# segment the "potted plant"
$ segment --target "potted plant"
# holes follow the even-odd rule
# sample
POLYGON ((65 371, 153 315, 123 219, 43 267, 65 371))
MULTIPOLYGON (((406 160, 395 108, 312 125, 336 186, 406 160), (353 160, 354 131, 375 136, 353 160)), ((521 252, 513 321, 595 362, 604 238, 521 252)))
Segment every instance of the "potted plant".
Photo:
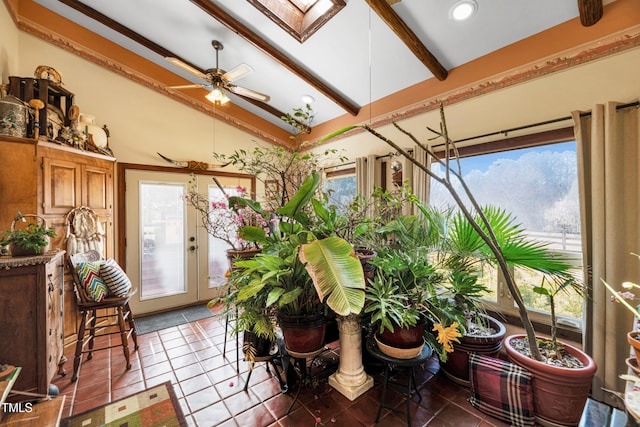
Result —
MULTIPOLYGON (((320 169, 320 164, 338 153, 334 150, 327 150, 321 154, 303 153, 299 150, 305 145, 304 136, 309 132, 313 117, 313 110, 307 105, 282 118, 296 131, 290 138, 295 142, 292 151, 279 147, 256 147, 250 152, 239 150, 229 155, 220 154, 215 156, 221 161, 230 163, 243 172, 253 174, 265 187, 265 196, 261 203, 245 197, 231 196, 228 203, 236 209, 247 209, 268 220, 266 225, 245 224, 238 229, 241 240, 255 244, 262 248, 262 252, 252 259, 236 262, 246 280, 232 297, 240 305, 255 304, 271 314, 277 314, 281 325, 289 320, 288 316, 295 316, 294 325, 299 323, 297 316, 309 317, 315 316, 314 322, 318 324, 319 337, 323 336, 324 325, 323 314, 329 310, 344 315, 359 313, 364 303, 364 278, 361 267, 353 253, 353 247, 346 241, 334 235, 324 236, 314 234, 314 216, 321 215, 322 203, 318 201, 311 202, 318 193, 321 183, 320 176, 316 171, 320 169)), ((302 331, 301 337, 309 336, 308 331, 302 331)), ((290 337, 288 345, 293 345, 290 337)))
POLYGON ((211 200, 208 194, 198 193, 195 177, 191 177, 188 190, 184 197, 186 203, 191 206, 197 211, 201 226, 206 230, 209 235, 226 243, 229 247, 228 253, 230 260, 247 252, 256 253, 261 249, 257 243, 244 240, 238 235, 238 229, 245 225, 253 225, 268 227, 268 222, 262 215, 246 207, 236 206, 228 201, 232 196, 239 197, 247 197, 247 188, 238 185, 229 195, 216 178, 212 177, 222 194, 222 197, 216 200, 211 200))
POLYGON ((249 284, 250 276, 243 274, 242 267, 237 267, 230 270, 228 279, 229 293, 214 302, 222 302, 224 309, 221 314, 225 316, 234 316, 236 320, 233 325, 232 334, 243 333, 243 351, 246 360, 251 362, 261 357, 265 357, 270 354, 272 346, 276 341, 277 335, 275 327, 273 310, 268 309, 265 299, 266 295, 259 295, 254 298, 239 300, 237 295, 249 284))
MULTIPOLYGON (((248 282, 238 293, 236 301, 241 304, 250 299, 264 300, 264 308, 276 310, 288 349, 301 353, 310 353, 324 344, 324 313, 328 308, 340 315, 358 314, 364 305, 364 276, 361 264, 355 256, 353 248, 346 240, 337 237, 317 238, 310 229, 309 212, 310 201, 316 193, 320 184, 320 174, 312 173, 305 180, 298 191, 284 206, 277 208, 271 221, 274 226, 269 233, 262 227, 246 226, 239 229, 243 239, 261 244, 263 251, 251 260, 237 262, 248 282), (295 349, 296 343, 312 336, 316 338, 314 342, 305 343, 295 349), (313 334, 305 328, 307 323, 318 332, 313 334)), ((257 212, 263 212, 260 204, 245 199, 233 198, 233 203, 242 206, 249 206, 257 212)))
POLYGON ((376 248, 378 255, 372 262, 376 267, 378 273, 367 288, 365 312, 370 314, 376 330, 376 339, 383 344, 380 348, 384 353, 383 346, 396 346, 402 348, 417 348, 420 343, 426 340, 445 362, 452 349, 452 343, 457 342, 464 332, 464 308, 470 304, 464 302, 483 289, 472 286, 458 286, 465 282, 460 275, 447 269, 435 255, 445 238, 444 215, 434 209, 428 209, 418 204, 421 214, 400 216, 376 230, 381 240, 376 248), (409 341, 404 342, 403 335, 409 335, 409 341))
POLYGON ((48 227, 45 220, 35 215, 23 215, 19 213, 19 216, 15 218, 12 224, 11 230, 5 231, 0 239, 0 246, 9 246, 10 253, 13 257, 36 255, 42 254, 49 247, 49 237, 57 237, 57 235, 52 227, 48 227), (28 223, 24 228, 16 229, 16 222, 21 221, 26 221, 26 217, 37 217, 38 223, 28 223))
MULTIPOLYGON (((396 143, 367 125, 346 127, 322 139, 322 142, 359 127, 386 143, 424 172, 432 179, 445 187, 456 203, 459 210, 469 223, 503 275, 507 288, 517 306, 521 321, 526 333, 524 337, 530 354, 529 359, 539 365, 545 365, 546 361, 539 347, 540 341, 537 337, 520 292, 515 282, 510 264, 496 233, 464 180, 459 166, 451 156, 458 152, 455 143, 449 138, 443 106, 440 106, 441 132, 428 127, 428 130, 444 140, 444 159, 440 158, 430 148, 419 142, 417 138, 394 123, 395 127, 412 141, 426 151, 428 156, 432 161, 440 163, 444 170, 444 174, 440 176, 432 172, 428 165, 418 161, 396 143)), ((542 271, 552 276, 557 274, 561 277, 572 267, 566 258, 556 256, 541 245, 531 243, 527 256, 517 256, 518 260, 526 267, 542 271)), ((559 395, 553 405, 557 412, 567 413, 570 408, 580 408, 576 414, 567 415, 558 423, 577 424, 588 394, 588 387, 581 386, 576 395, 565 396, 559 395)), ((572 371, 569 367, 557 372, 557 377, 565 374, 571 379, 572 371)), ((591 366, 592 359, 587 358, 591 378, 595 372, 595 365, 591 366)), ((536 414, 545 417, 540 411, 547 409, 542 403, 536 407, 536 414)), ((511 243, 523 243, 516 238, 511 243)), ((533 391, 539 395, 546 393, 533 391)))
MULTIPOLYGON (((601 277, 601 281, 612 295, 611 299, 613 302, 622 304, 625 308, 631 312, 636 320, 640 319, 640 313, 638 310, 638 305, 633 305, 628 301, 634 301, 638 299, 632 290, 640 288, 640 286, 634 282, 626 281, 621 284, 624 291, 617 291, 603 279, 601 277)), ((640 331, 633 329, 627 333, 627 340, 630 346, 634 349, 635 357, 631 357, 626 360, 627 365, 637 374, 640 372, 640 331)), ((640 259, 640 255, 635 253, 630 254, 640 259)))

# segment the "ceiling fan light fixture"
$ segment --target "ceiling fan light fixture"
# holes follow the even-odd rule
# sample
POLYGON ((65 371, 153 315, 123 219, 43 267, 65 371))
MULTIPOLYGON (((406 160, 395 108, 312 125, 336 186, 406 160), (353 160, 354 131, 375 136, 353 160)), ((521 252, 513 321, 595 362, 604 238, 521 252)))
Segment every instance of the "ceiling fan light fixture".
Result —
POLYGON ((230 101, 230 100, 220 89, 216 87, 210 93, 206 95, 206 97, 210 102, 220 104, 218 105, 223 105, 230 101))
POLYGON ((456 22, 460 22, 465 21, 469 19, 477 12, 478 6, 477 2, 474 0, 460 0, 455 2, 452 6, 449 11, 449 19, 456 22))

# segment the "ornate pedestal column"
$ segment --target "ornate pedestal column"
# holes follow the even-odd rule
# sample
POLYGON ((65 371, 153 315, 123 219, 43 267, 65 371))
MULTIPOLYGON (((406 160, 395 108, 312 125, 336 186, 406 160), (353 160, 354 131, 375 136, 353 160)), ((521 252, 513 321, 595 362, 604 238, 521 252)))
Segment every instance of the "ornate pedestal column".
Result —
POLYGON ((329 385, 334 388, 350 400, 352 401, 373 387, 373 378, 367 375, 364 370, 362 362, 362 348, 361 327, 358 315, 350 315, 345 317, 341 316, 337 318, 340 336, 340 359, 338 371, 329 377, 329 385))

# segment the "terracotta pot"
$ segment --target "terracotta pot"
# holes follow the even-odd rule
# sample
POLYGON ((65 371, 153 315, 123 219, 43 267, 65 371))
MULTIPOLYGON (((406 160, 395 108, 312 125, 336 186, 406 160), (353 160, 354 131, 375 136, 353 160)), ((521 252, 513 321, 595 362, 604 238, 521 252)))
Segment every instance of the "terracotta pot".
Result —
POLYGON ((587 400, 592 380, 597 368, 595 363, 591 357, 575 347, 566 344, 562 344, 567 352, 577 358, 584 364, 584 368, 566 368, 549 365, 535 360, 520 353, 511 346, 511 341, 515 339, 526 339, 526 335, 513 335, 506 338, 504 343, 507 354, 510 361, 530 371, 533 375, 534 409, 537 423, 546 426, 577 426, 579 422, 587 400))
POLYGON ((461 338, 460 343, 454 343, 454 351, 448 355, 447 360, 442 366, 445 375, 453 381, 466 387, 470 387, 469 374, 469 353, 473 352, 487 356, 493 357, 497 356, 502 347, 502 341, 506 333, 506 329, 504 325, 495 318, 482 314, 479 315, 487 320, 493 329, 497 331, 495 334, 482 336, 474 335, 466 335, 461 338))
POLYGON ((287 350, 299 353, 310 353, 319 350, 324 346, 324 342, 326 330, 326 320, 323 314, 307 316, 294 316, 278 313, 278 321, 282 330, 287 350))
POLYGON ((398 359, 412 359, 419 356, 421 353, 425 344, 424 339, 420 345, 414 348, 402 348, 391 346, 385 344, 379 339, 379 335, 375 334, 374 338, 378 348, 382 353, 390 357, 398 359))
POLYGON ((402 349, 410 349, 415 348, 424 343, 423 335, 424 333, 424 323, 418 321, 418 324, 412 327, 406 328, 400 328, 396 326, 394 327, 394 331, 392 332, 387 329, 382 333, 377 334, 379 340, 385 344, 394 347, 402 349))
POLYGON ((627 333, 627 340, 630 346, 633 348, 637 362, 638 366, 640 366, 640 331, 632 331, 627 333))
POLYGON ((235 261, 240 260, 246 260, 254 258, 258 254, 262 252, 262 249, 256 249, 236 250, 230 249, 226 251, 227 258, 229 263, 230 269, 234 271, 238 269, 235 265, 235 261))

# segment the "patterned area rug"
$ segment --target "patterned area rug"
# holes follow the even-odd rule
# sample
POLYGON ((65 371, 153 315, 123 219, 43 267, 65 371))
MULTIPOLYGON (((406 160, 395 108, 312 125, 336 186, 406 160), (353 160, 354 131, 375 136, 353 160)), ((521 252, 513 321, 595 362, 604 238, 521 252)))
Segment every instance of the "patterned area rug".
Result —
POLYGON ((138 318, 135 318, 137 334, 141 335, 203 319, 214 315, 206 305, 196 305, 172 311, 138 318))
POLYGON ((178 401, 175 395, 170 381, 133 395, 92 410, 61 420, 61 427, 91 427, 114 426, 141 427, 183 427, 187 425, 178 401))

